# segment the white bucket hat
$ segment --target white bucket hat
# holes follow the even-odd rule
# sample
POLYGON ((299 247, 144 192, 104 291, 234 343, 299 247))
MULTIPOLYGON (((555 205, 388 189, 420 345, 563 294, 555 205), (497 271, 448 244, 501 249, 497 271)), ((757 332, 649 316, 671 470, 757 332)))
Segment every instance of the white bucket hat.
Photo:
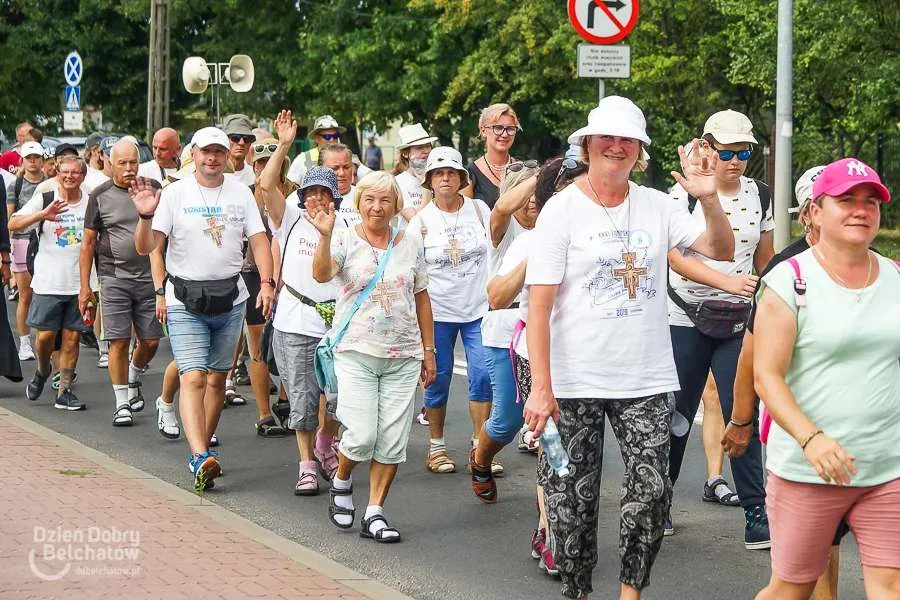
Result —
POLYGON ((338 131, 338 133, 346 133, 346 128, 339 125, 335 118, 330 115, 323 115, 316 118, 314 124, 313 128, 308 134, 310 137, 314 136, 317 132, 327 129, 334 129, 338 131))
POLYGON ((718 112, 709 117, 704 127, 703 136, 711 135, 719 144, 749 143, 754 144, 758 143, 752 133, 753 127, 752 123, 746 115, 730 109, 718 112))
POLYGON ((425 180, 423 184, 427 189, 431 189, 430 179, 427 174, 434 170, 442 168, 452 168, 459 172, 461 180, 461 188, 468 186, 468 172, 462 164, 462 156, 456 149, 446 146, 442 146, 436 148, 431 151, 428 157, 425 170, 425 180))
POLYGON ((822 165, 811 168, 804 172, 798 180, 795 187, 795 200, 798 205, 789 209, 789 213, 800 213, 804 208, 813 198, 813 183, 826 167, 822 165))
POLYGON ((419 122, 414 124, 401 127, 398 132, 400 142, 397 146, 398 151, 404 149, 414 146, 432 144, 439 139, 430 135, 419 122))
POLYGON ((649 146, 652 142, 646 132, 646 120, 641 110, 629 99, 618 96, 610 96, 601 99, 597 107, 591 110, 588 116, 588 124, 574 132, 568 138, 568 144, 581 145, 585 136, 596 135, 611 135, 636 139, 649 146))

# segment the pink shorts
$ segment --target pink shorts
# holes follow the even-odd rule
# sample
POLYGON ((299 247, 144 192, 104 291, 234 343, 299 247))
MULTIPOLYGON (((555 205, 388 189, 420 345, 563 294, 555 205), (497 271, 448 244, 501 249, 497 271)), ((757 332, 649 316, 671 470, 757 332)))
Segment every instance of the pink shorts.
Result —
POLYGON ((766 487, 767 497, 766 501, 771 537, 771 558, 773 575, 789 583, 801 584, 815 581, 826 569, 828 552, 841 519, 845 517, 857 543, 862 566, 900 569, 900 479, 870 487, 842 487, 824 484, 799 483, 783 479, 769 472, 766 487))
POLYGON ((29 243, 29 238, 14 238, 10 241, 12 242, 11 265, 11 271, 15 273, 27 272, 27 255, 29 243))

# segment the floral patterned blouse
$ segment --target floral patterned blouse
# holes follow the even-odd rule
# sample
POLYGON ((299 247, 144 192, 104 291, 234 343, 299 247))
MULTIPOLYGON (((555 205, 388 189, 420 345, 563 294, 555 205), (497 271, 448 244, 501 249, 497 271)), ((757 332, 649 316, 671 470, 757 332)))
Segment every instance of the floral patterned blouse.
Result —
MULTIPOLYGON (((379 358, 424 358, 420 329, 418 323, 414 295, 427 287, 428 279, 421 237, 407 233, 394 248, 380 282, 353 317, 342 339, 336 348, 336 352, 352 350, 379 358)), ((335 279, 338 288, 334 326, 338 326, 375 273, 377 266, 386 254, 386 250, 374 248, 356 232, 356 226, 335 231, 331 243, 332 257, 338 269, 335 279)))

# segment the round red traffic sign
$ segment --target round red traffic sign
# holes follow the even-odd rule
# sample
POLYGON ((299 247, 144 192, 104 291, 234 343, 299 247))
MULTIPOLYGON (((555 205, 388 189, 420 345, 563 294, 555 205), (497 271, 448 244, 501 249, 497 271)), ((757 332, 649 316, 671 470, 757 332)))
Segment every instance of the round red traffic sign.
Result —
POLYGON ((639 0, 568 0, 568 14, 570 21, 578 34, 587 41, 594 44, 613 44, 622 40, 630 34, 636 23, 639 10, 639 0))

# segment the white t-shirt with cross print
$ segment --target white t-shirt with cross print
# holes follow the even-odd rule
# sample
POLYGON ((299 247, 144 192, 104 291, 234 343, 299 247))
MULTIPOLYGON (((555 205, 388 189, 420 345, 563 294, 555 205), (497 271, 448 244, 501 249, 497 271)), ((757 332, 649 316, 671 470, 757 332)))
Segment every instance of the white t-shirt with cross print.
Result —
POLYGON ((631 183, 627 200, 617 207, 605 209, 583 193, 573 184, 549 200, 539 216, 530 248, 526 276, 526 285, 559 285, 550 320, 552 389, 556 397, 622 399, 635 398, 679 389, 668 326, 666 296, 667 252, 673 248, 688 248, 705 229, 666 194, 631 183))
MULTIPOLYGON (((215 188, 201 187, 193 175, 164 187, 152 224, 152 229, 167 235, 166 270, 169 274, 188 280, 224 280, 239 274, 243 263, 243 239, 265 231, 257 204, 249 188, 233 178, 225 178, 222 186, 215 188)), ((166 285, 166 301, 169 306, 183 305, 175 297, 171 280, 166 285)), ((238 304, 250 297, 240 276, 237 282, 239 293, 233 304, 238 304)))
POLYGON ((489 226, 490 210, 484 202, 478 199, 465 198, 459 211, 451 213, 440 210, 435 202, 431 202, 419 211, 409 224, 407 231, 420 235, 424 241, 425 257, 429 275, 428 289, 435 321, 458 323, 472 322, 484 316, 488 311, 487 291, 489 238, 487 230, 489 226))

